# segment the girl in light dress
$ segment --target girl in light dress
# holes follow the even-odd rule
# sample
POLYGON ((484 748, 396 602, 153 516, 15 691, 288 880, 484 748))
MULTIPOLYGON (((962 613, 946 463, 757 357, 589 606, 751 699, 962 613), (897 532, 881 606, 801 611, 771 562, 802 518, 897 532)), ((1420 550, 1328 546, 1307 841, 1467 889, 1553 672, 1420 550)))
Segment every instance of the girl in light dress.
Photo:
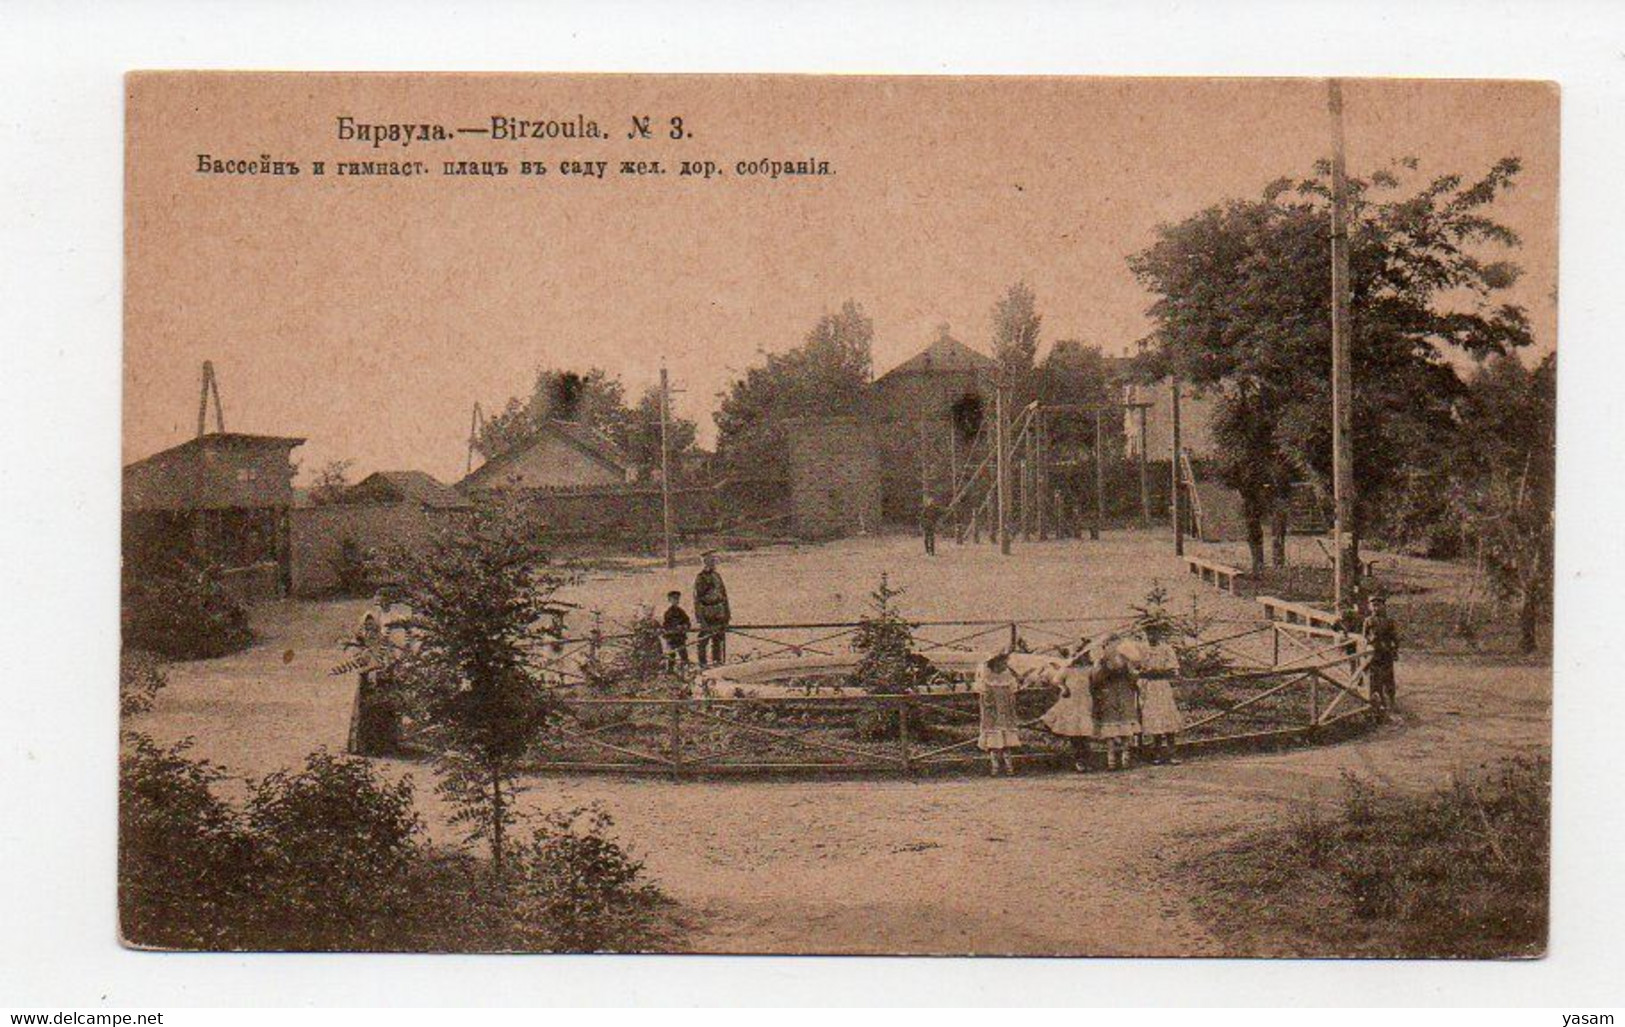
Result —
POLYGON ((1158 764, 1176 764, 1175 750, 1178 733, 1183 730, 1184 721, 1173 691, 1171 679, 1178 674, 1177 654, 1166 644, 1151 647, 1145 664, 1139 675, 1140 729, 1142 746, 1150 749, 1152 762, 1158 764))
POLYGON ((973 687, 979 696, 979 724, 978 747, 988 753, 991 774, 997 777, 1000 773, 1015 774, 1009 751, 1021 745, 1018 728, 1017 697, 1020 681, 1009 662, 1009 654, 1001 651, 991 656, 978 667, 973 687))

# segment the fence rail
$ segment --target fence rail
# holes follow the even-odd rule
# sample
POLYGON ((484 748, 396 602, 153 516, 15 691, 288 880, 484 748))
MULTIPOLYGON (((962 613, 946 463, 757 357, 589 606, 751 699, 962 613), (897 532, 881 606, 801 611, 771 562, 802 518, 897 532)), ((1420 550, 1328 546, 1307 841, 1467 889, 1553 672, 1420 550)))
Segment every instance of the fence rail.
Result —
MULTIPOLYGON (((617 696, 574 694, 569 677, 558 691, 561 715, 536 753, 531 769, 561 773, 635 773, 689 777, 737 774, 858 773, 918 774, 977 764, 978 697, 953 680, 940 690, 901 695, 870 695, 838 687, 804 694, 706 694, 617 696)), ((1222 655, 1223 668, 1212 673, 1172 678, 1172 687, 1187 722, 1177 745, 1192 750, 1224 745, 1310 739, 1371 709, 1368 675, 1370 648, 1363 637, 1285 621, 1212 622, 1225 630, 1195 643, 1201 652, 1222 655)), ((804 673, 838 675, 842 664, 833 644, 857 630, 855 622, 731 625, 728 634, 754 646, 721 667, 755 682, 804 673)), ((1109 631, 1129 628, 1116 618, 1042 618, 1031 620, 922 621, 914 625, 921 654, 968 654, 1013 645, 1051 654, 1079 640, 1082 625, 1098 625, 1109 631)), ((1066 743, 1043 728, 1039 717, 1058 694, 1054 686, 1037 685, 1018 692, 1024 762, 1046 762, 1066 755, 1066 743)), ((559 640, 557 659, 578 648, 593 647, 595 657, 617 636, 559 640)))

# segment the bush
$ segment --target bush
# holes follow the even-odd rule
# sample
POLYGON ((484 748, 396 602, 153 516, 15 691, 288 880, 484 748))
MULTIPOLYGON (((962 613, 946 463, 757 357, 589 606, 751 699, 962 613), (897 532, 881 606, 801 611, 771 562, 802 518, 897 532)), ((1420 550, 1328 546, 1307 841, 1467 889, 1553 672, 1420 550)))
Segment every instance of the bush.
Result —
POLYGON ((614 823, 608 813, 596 804, 548 814, 534 833, 530 845, 517 854, 517 872, 511 885, 518 909, 524 911, 521 928, 532 947, 553 951, 596 951, 643 948, 652 945, 657 934, 656 914, 667 901, 644 877, 644 866, 606 834, 614 823))
POLYGON ((252 841, 242 831, 237 812, 214 795, 213 787, 226 776, 218 765, 188 758, 189 739, 164 750, 142 735, 132 735, 120 763, 119 908, 123 936, 133 944, 164 948, 207 949, 240 947, 240 917, 254 907, 257 891, 256 854, 252 841))
POLYGON ((121 715, 126 717, 145 712, 150 709, 159 690, 167 686, 168 680, 160 660, 151 653, 134 649, 122 649, 120 655, 120 670, 119 691, 121 715))
POLYGON ((140 572, 127 567, 121 605, 121 626, 124 646, 147 650, 168 659, 194 659, 219 657, 246 647, 252 640, 245 608, 223 589, 216 569, 179 568, 166 571, 140 572))
POLYGON ((1456 780, 1446 789, 1421 797, 1379 791, 1370 783, 1347 775, 1340 817, 1329 825, 1300 823, 1293 829, 1294 845, 1304 852, 1320 852, 1356 918, 1392 925, 1401 954, 1476 958, 1539 953, 1546 937, 1550 815, 1550 761, 1513 759, 1456 780))
POLYGON ((132 732, 121 765, 119 900, 123 935, 134 945, 182 949, 247 950, 551 951, 644 950, 669 941, 668 900, 646 879, 642 865, 606 835, 611 819, 595 806, 549 815, 530 842, 511 853, 516 870, 503 879, 494 874, 489 860, 423 845, 410 780, 386 784, 364 760, 316 752, 300 771, 275 773, 252 785, 241 811, 214 794, 227 777, 221 767, 188 756, 189 741, 165 749, 132 732))
POLYGON ((358 542, 347 536, 341 540, 338 552, 331 557, 330 562, 336 581, 336 590, 339 595, 350 597, 371 596, 376 590, 376 577, 367 553, 358 542))
POLYGON ((275 772, 256 784, 244 810, 245 825, 259 851, 259 870, 276 886, 266 894, 255 919, 269 947, 296 949, 375 948, 386 942, 411 898, 402 889, 404 873, 416 856, 414 840, 422 825, 413 808, 413 788, 409 777, 393 785, 382 782, 367 761, 317 751, 298 773, 275 772))

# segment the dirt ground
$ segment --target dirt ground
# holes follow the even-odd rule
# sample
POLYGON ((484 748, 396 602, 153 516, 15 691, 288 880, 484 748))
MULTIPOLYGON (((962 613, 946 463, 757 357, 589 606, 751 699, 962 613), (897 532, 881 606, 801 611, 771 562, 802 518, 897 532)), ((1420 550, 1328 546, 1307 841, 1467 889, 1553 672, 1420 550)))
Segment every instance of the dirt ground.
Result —
MULTIPOLYGON (((728 952, 968 953, 1131 955, 1238 955, 1191 906, 1196 882, 1179 870, 1247 831, 1288 815, 1295 803, 1334 799, 1344 770, 1416 790, 1436 786, 1457 770, 1505 755, 1548 751, 1550 743, 1550 669, 1414 656, 1399 665, 1400 719, 1372 734, 1337 746, 1210 758, 1113 775, 694 782, 594 777, 528 779, 523 803, 538 810, 600 801, 660 884, 688 910, 694 950, 728 952)), ((924 556, 916 539, 889 537, 725 555, 723 567, 738 622, 853 619, 883 569, 907 591, 902 608, 917 619, 1121 616, 1159 578, 1184 610, 1195 596, 1205 614, 1252 617, 1253 604, 1220 596, 1184 576, 1165 536, 1113 531, 1102 540, 1019 545, 1008 559, 989 546, 942 544, 935 560, 924 556)), ((327 675, 364 603, 275 603, 255 609, 256 646, 224 659, 175 665, 154 710, 129 725, 164 741, 192 735, 197 753, 251 777, 299 762, 315 748, 343 749, 353 679, 327 675)), ((562 596, 622 619, 639 603, 655 605, 669 586, 689 591, 697 560, 671 571, 655 564, 589 572, 562 596)), ((391 773, 412 773, 433 836, 452 840, 426 766, 388 762, 391 773)))

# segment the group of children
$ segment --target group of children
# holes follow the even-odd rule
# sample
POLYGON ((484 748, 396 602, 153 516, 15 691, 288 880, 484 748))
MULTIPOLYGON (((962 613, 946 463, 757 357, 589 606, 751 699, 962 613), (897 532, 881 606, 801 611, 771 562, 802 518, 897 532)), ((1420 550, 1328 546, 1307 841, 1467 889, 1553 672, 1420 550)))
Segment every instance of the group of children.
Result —
POLYGON ((1108 771, 1129 768, 1137 743, 1150 750, 1153 763, 1172 763, 1183 720, 1170 683, 1177 670, 1176 656, 1165 646, 1147 646, 1137 639, 1108 637, 1081 644, 1077 652, 1055 659, 1000 652, 988 658, 978 669, 974 687, 980 697, 979 748, 988 754, 992 775, 1014 773, 1011 751, 1021 746, 1016 696, 1023 684, 1049 684, 1059 689, 1059 697, 1039 722, 1053 734, 1068 739, 1077 771, 1091 770, 1091 756, 1098 741, 1108 771))

